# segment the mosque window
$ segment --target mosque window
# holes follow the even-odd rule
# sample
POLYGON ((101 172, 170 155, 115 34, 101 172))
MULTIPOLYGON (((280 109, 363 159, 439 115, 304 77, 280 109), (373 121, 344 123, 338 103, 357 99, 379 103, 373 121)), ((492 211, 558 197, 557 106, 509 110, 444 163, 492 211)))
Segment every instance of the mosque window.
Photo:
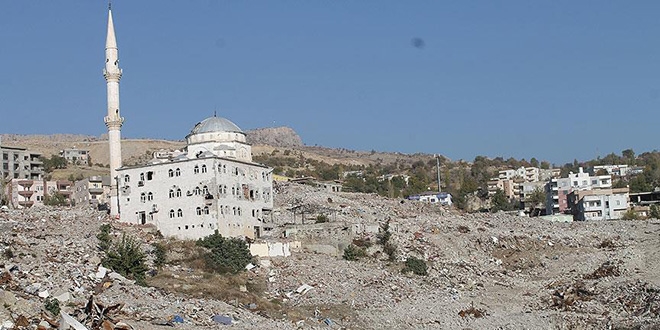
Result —
POLYGON ((129 175, 125 175, 124 178, 124 182, 128 183, 129 181, 130 183, 130 177, 129 175))
POLYGON ((181 175, 181 172, 179 168, 178 167, 175 171, 175 176, 177 176, 177 177, 181 175))
POLYGON ((171 169, 169 169, 168 172, 169 177, 174 177, 174 171, 171 169))
POLYGON ((198 174, 199 172, 199 167, 200 166, 196 165, 194 167, 194 174, 198 174))
POLYGON ((209 194, 209 191, 207 186, 203 186, 202 192, 204 196, 205 196, 209 194))
POLYGON ((175 212, 172 208, 169 212, 169 216, 170 218, 174 218, 175 216, 175 212))
POLYGON ((172 189, 170 189, 169 192, 169 198, 173 198, 175 195, 175 191, 172 189))
POLYGON ((141 193, 140 197, 140 201, 143 203, 145 203, 146 199, 146 195, 145 193, 141 193))
POLYGON ((236 207, 232 207, 232 211, 233 215, 236 215, 237 213, 236 207))
POLYGON ((147 196, 147 200, 149 201, 153 201, 153 194, 152 192, 148 192, 147 196))
POLYGON ((206 165, 202 165, 201 168, 201 173, 207 173, 207 169, 206 165))
POLYGON ((221 214, 224 214, 224 205, 223 207, 221 204, 220 209, 221 214))
POLYGON ((199 187, 195 187, 194 192, 195 195, 199 195, 201 192, 200 188, 199 187))
POLYGON ((180 197, 182 196, 182 192, 180 188, 177 188, 176 193, 176 197, 180 197))
POLYGON ((153 180, 154 174, 154 172, 152 171, 148 171, 147 174, 147 180, 153 180))
POLYGON ((144 181, 144 173, 140 173, 140 181, 144 181))
POLYGON ((203 213, 208 215, 210 211, 209 212, 209 207, 207 206, 206 205, 203 209, 203 213))
POLYGON ((196 209, 196 213, 197 215, 201 215, 202 214, 202 210, 201 207, 197 207, 196 209))
POLYGON ((183 214, 182 209, 178 209, 177 212, 177 217, 183 217, 183 214))

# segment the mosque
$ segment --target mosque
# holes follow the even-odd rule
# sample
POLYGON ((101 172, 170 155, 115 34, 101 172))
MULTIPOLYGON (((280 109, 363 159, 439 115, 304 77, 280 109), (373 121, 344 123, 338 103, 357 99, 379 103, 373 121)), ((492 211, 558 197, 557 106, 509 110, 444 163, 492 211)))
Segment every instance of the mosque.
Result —
POLYGON ((186 137, 187 146, 183 151, 157 152, 148 164, 137 166, 121 166, 120 130, 125 118, 120 116, 119 99, 119 81, 123 73, 119 66, 118 53, 111 8, 109 9, 104 76, 107 84, 108 112, 105 121, 108 130, 112 184, 111 188, 110 209, 111 215, 126 223, 155 225, 163 235, 186 239, 196 239, 212 234, 217 230, 222 236, 256 238, 260 236, 273 206, 272 169, 252 161, 251 146, 247 143, 245 133, 230 120, 215 116, 207 118, 195 125, 186 137))

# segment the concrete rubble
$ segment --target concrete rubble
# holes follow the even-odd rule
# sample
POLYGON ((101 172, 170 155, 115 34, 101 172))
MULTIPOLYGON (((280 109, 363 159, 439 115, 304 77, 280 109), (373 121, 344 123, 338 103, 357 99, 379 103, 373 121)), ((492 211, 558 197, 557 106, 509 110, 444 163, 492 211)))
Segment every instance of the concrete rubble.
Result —
MULTIPOLYGON (((96 235, 101 224, 109 222, 104 214, 82 208, 65 209, 41 208, 0 212, 0 304, 0 328, 54 329, 67 320, 66 315, 90 329, 162 329, 173 326, 181 329, 216 328, 221 327, 279 329, 313 328, 348 329, 447 329, 462 328, 485 329, 558 329, 630 328, 651 329, 660 327, 660 220, 560 223, 502 213, 490 214, 463 214, 439 206, 363 194, 326 192, 314 187, 286 183, 277 185, 272 229, 267 240, 299 240, 302 246, 287 257, 261 258, 246 270, 265 286, 264 298, 281 306, 286 315, 278 318, 260 313, 257 304, 242 306, 208 297, 191 297, 174 291, 141 286, 100 265, 102 254, 98 251, 96 235), (395 262, 390 262, 378 241, 382 226, 389 221, 392 236, 390 240, 397 248, 395 262), (428 277, 402 273, 403 261, 410 257, 422 258, 428 264, 428 277), (356 261, 343 260, 340 253, 350 244, 363 246, 369 255, 356 261), (52 315, 43 306, 52 299, 60 301, 61 316, 52 315), (320 213, 327 217, 317 223, 320 213)), ((124 226, 114 223, 114 228, 139 236, 146 244, 158 239, 150 227, 124 226)), ((185 274, 181 266, 166 265, 174 272, 185 274)))

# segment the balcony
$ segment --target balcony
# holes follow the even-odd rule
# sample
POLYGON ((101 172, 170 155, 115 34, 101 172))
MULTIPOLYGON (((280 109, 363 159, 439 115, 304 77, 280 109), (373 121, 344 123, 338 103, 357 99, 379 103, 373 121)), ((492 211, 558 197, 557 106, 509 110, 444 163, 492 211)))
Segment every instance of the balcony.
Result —
POLYGON ((18 191, 18 194, 24 197, 28 197, 27 198, 31 197, 34 193, 34 191, 28 190, 21 190, 23 191, 18 191))
POLYGON ((89 187, 88 192, 93 195, 98 195, 103 193, 103 188, 90 188, 89 187))
POLYGON ((34 205, 34 201, 20 201, 17 203, 21 206, 28 207, 30 207, 34 205))
POLYGON ((34 181, 32 180, 20 180, 19 179, 18 184, 24 187, 31 187, 34 183, 34 181))

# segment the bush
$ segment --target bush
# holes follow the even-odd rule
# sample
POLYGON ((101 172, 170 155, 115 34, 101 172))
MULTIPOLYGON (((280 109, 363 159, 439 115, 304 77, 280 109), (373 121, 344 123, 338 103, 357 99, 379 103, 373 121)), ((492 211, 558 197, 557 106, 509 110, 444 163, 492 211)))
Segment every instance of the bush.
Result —
POLYGON ((425 261, 421 259, 419 259, 415 257, 410 257, 405 261, 405 266, 402 270, 403 273, 406 273, 412 271, 414 274, 422 276, 426 276, 428 274, 427 271, 427 266, 425 261))
POLYGON ((124 234, 119 244, 113 245, 102 262, 104 266, 128 278, 133 279, 140 285, 145 285, 145 273, 148 269, 145 263, 145 256, 141 249, 141 245, 132 237, 124 234))
POLYGON ((210 250, 205 255, 205 261, 208 268, 219 273, 237 273, 244 270, 249 263, 253 262, 253 258, 245 241, 237 238, 225 238, 216 230, 214 234, 198 240, 196 244, 210 250))
POLYGON ((44 204, 50 206, 65 206, 69 205, 69 203, 66 197, 62 194, 58 192, 54 193, 46 196, 44 200, 44 204))
POLYGON ((366 250, 363 248, 351 244, 344 249, 343 259, 351 261, 355 261, 363 257, 367 256, 366 250))
POLYGON ((153 243, 154 251, 153 249, 154 259, 154 265, 156 268, 160 268, 166 263, 167 257, 167 251, 165 247, 162 243, 155 243, 154 245, 153 243))
POLYGON ((51 299, 46 299, 44 304, 44 308, 48 311, 54 316, 59 316, 60 312, 60 307, 59 302, 57 299, 53 298, 51 299))
POLYGON ((638 219, 638 215, 637 214, 633 209, 630 209, 624 213, 622 217, 623 220, 636 220, 638 219))
POLYGON ((660 206, 654 204, 650 206, 650 210, 649 217, 652 218, 656 219, 660 219, 660 206))
POLYGON ((325 223, 329 221, 328 217, 324 214, 321 214, 317 216, 315 223, 325 223))
POLYGON ((112 239, 110 235, 111 227, 109 224, 104 224, 100 226, 100 231, 96 236, 99 241, 99 243, 98 248, 102 251, 107 252, 111 246, 112 244, 112 239))
POLYGON ((388 255, 388 259, 391 263, 392 262, 396 261, 397 249, 395 245, 391 243, 388 243, 383 247, 383 251, 388 255))
POLYGON ((388 244, 391 237, 391 233, 389 229, 390 228, 390 224, 389 219, 387 222, 381 225, 382 232, 378 236, 379 242, 382 246, 386 246, 388 244))

